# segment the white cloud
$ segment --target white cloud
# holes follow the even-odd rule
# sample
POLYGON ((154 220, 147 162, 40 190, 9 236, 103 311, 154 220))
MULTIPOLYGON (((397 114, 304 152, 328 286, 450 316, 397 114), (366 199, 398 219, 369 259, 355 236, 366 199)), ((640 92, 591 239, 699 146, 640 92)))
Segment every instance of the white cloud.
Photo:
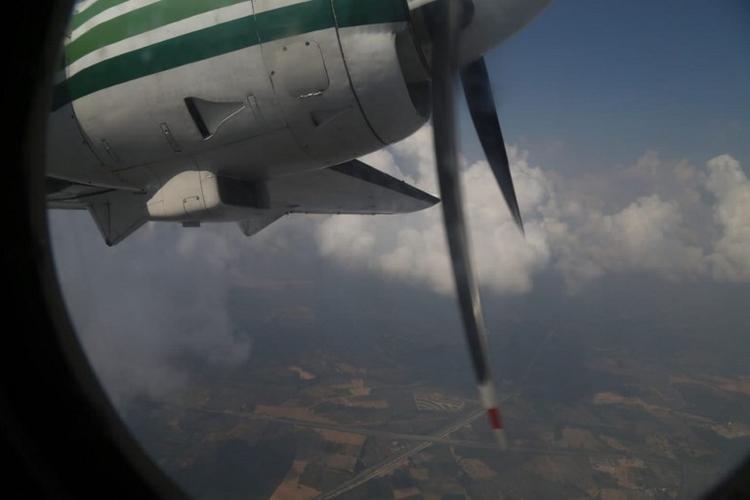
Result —
POLYGON ((556 240, 557 261, 556 266, 562 273, 570 287, 574 289, 587 282, 608 272, 652 272, 671 279, 679 279, 700 274, 704 267, 703 249, 689 244, 680 237, 680 229, 684 222, 678 203, 662 200, 657 194, 637 199, 619 212, 608 214, 592 210, 566 226, 567 231, 556 240))
POLYGON ((199 232, 183 231, 177 245, 172 237, 180 228, 169 229, 163 224, 143 229, 115 248, 106 248, 87 213, 52 213, 50 226, 59 280, 71 318, 85 351, 107 392, 119 404, 140 393, 160 398, 184 387, 189 369, 179 363, 180 356, 193 356, 209 364, 234 365, 246 361, 250 353, 250 339, 237 335, 237 329, 230 317, 227 304, 231 281, 226 280, 229 242, 225 237, 205 234, 206 240, 196 245, 190 242, 199 232))
POLYGON ((715 279, 736 282, 750 282, 750 182, 737 161, 729 155, 722 155, 711 159, 708 163, 709 173, 707 187, 716 198, 713 210, 715 222, 722 227, 721 237, 713 244, 713 250, 709 257, 715 279))
MULTIPOLYGON (((499 293, 523 293, 531 290, 536 275, 551 269, 561 273, 571 291, 609 273, 646 273, 672 280, 713 279, 728 281, 750 281, 750 184, 737 161, 726 155, 712 159, 704 169, 683 161, 664 160, 655 152, 647 152, 632 166, 618 171, 576 178, 562 178, 529 163, 528 154, 511 146, 508 153, 526 229, 525 239, 517 232, 487 163, 483 161, 470 164, 463 171, 466 205, 476 269, 483 287, 499 293)), ((320 224, 315 237, 322 255, 348 266, 378 272, 400 279, 424 283, 439 293, 450 293, 453 286, 439 206, 417 214, 375 217, 343 216, 330 217, 320 224)), ((362 160, 431 192, 436 193, 431 133, 427 126, 412 137, 384 151, 366 157, 362 160)))
MULTIPOLYGON (((316 237, 323 256, 335 259, 349 266, 379 271, 398 278, 427 284, 435 291, 446 293, 452 291, 453 281, 447 251, 440 206, 415 214, 377 217, 339 216, 331 217, 321 223, 316 237)), ((542 221, 534 219, 527 225, 527 239, 523 238, 513 223, 487 162, 481 161, 468 166, 463 175, 467 194, 467 210, 477 270, 482 278, 482 285, 500 292, 522 293, 531 289, 533 275, 545 267, 551 255, 542 221)), ((395 145, 389 153, 363 158, 365 162, 406 179, 424 189, 436 192, 431 133, 429 128, 424 128, 411 139, 395 145)), ((540 169, 528 166, 526 156, 512 149, 511 159, 517 184, 521 193, 520 204, 534 214, 550 200, 551 186, 540 169)))

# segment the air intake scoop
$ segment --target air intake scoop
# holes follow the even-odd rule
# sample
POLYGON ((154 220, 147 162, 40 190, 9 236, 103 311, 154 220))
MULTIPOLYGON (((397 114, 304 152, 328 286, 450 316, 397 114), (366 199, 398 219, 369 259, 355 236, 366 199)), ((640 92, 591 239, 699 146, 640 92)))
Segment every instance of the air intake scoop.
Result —
POLYGON ((194 97, 186 97, 185 103, 192 118, 196 126, 204 139, 208 139, 212 137, 224 123, 246 108, 245 102, 217 102, 205 100, 194 97))

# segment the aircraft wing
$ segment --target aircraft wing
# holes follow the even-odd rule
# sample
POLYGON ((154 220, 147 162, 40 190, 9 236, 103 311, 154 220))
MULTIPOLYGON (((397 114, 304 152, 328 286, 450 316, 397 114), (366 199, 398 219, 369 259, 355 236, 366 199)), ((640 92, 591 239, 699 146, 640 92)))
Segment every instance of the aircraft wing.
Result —
MULTIPOLYGON (((262 182, 267 198, 266 206, 245 210, 246 217, 238 223, 244 235, 251 236, 283 216, 292 213, 339 214, 389 214, 413 212, 427 208, 438 202, 437 198, 357 160, 353 160, 343 164, 323 169, 275 178, 262 182)), ((46 181, 47 208, 88 210, 94 219, 107 245, 115 245, 131 234, 149 220, 146 204, 149 198, 148 194, 77 183, 48 177, 46 181)), ((184 225, 195 224, 192 220, 184 225)))
POLYGON ((147 194, 78 183, 47 177, 45 183, 47 207, 53 209, 63 209, 88 210, 95 222, 107 245, 112 246, 120 242, 148 221, 148 215, 146 209, 146 202, 148 198, 147 194))
POLYGON ((439 199, 368 165, 358 160, 353 160, 343 164, 323 169, 276 178, 268 181, 268 190, 271 207, 286 208, 288 213, 377 214, 389 214, 413 212, 427 208, 437 203, 439 199))

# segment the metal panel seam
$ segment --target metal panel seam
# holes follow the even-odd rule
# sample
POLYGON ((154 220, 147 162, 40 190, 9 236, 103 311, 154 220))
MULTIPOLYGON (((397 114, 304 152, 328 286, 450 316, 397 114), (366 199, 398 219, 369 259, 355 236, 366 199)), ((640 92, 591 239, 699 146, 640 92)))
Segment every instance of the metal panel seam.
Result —
POLYGON ((341 37, 339 31, 339 25, 334 3, 334 0, 330 0, 331 8, 334 21, 334 27, 338 43, 342 58, 342 60, 351 91, 358 106, 365 122, 377 140, 385 146, 387 144, 376 131, 370 121, 363 107, 356 90, 351 76, 346 58, 341 41, 341 37))

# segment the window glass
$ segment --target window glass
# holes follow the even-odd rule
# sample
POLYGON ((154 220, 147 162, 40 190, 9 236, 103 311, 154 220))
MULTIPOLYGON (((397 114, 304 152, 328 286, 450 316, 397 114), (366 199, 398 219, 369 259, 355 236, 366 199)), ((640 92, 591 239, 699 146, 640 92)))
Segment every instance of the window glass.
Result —
POLYGON ((464 57, 485 56, 526 233, 518 232, 490 168, 463 98, 459 102, 460 155, 472 246, 489 333, 490 362, 510 448, 498 450, 479 399, 456 300, 438 195, 432 134, 423 105, 429 101, 429 42, 422 2, 288 1, 85 0, 77 3, 54 91, 48 133, 47 200, 55 261, 68 309, 91 364, 130 431, 154 460, 194 498, 695 498, 724 476, 750 450, 750 308, 750 190, 748 9, 742 2, 661 2, 657 5, 557 0, 537 15, 517 6, 485 32, 498 4, 478 1, 465 33, 464 57))

